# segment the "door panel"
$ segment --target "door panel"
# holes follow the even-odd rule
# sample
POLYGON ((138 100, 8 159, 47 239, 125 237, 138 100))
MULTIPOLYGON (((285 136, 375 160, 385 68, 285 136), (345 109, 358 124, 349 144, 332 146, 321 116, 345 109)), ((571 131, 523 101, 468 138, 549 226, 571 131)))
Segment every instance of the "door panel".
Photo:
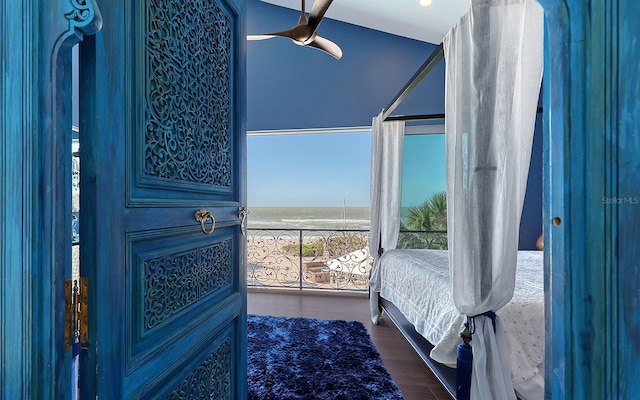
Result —
POLYGON ((235 11, 222 1, 206 0, 181 1, 171 0, 149 0, 134 4, 133 27, 133 41, 128 42, 133 60, 131 104, 136 106, 133 122, 137 129, 129 159, 135 172, 131 177, 137 183, 130 186, 129 205, 160 204, 184 206, 185 202, 201 204, 201 200, 236 200, 238 175, 234 155, 238 139, 231 133, 241 128, 240 122, 233 117, 240 106, 238 88, 232 84, 239 76, 236 53, 243 38, 237 36, 235 11))
POLYGON ((245 58, 243 10, 237 0, 120 0, 107 3, 101 9, 105 20, 118 21, 104 29, 91 46, 81 50, 83 63, 91 68, 82 78, 94 95, 83 100, 86 136, 81 151, 83 157, 82 197, 81 233, 84 253, 81 265, 90 279, 90 331, 80 396, 135 399, 162 398, 216 398, 239 399, 246 398, 246 304, 245 241, 241 233, 238 209, 245 206, 244 62, 245 58), (209 210, 215 219, 215 230, 207 235, 194 215, 199 209, 209 210))
POLYGON ((145 390, 133 395, 127 395, 127 399, 148 399, 152 398, 173 399, 202 399, 206 398, 219 399, 235 399, 232 370, 233 372, 235 363, 233 355, 238 352, 233 338, 240 334, 236 325, 230 322, 222 326, 222 330, 212 342, 205 342, 194 348, 193 352, 184 354, 176 363, 177 370, 190 372, 185 375, 165 375, 166 381, 162 382, 152 382, 145 390))
MULTIPOLYGON (((233 237, 233 227, 216 230, 212 239, 187 227, 157 232, 131 234, 127 236, 128 264, 132 266, 127 272, 127 306, 126 319, 128 344, 126 366, 127 373, 133 373, 139 366, 201 326, 228 305, 239 301, 239 280, 237 268, 237 238, 233 237)), ((172 359, 176 354, 166 354, 172 359)))

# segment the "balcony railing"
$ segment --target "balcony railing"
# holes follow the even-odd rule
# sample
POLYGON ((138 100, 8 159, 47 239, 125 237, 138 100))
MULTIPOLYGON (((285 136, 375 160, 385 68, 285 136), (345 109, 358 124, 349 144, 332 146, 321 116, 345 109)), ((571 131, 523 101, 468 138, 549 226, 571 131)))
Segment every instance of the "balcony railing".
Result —
MULTIPOLYGON (((315 289, 355 291, 368 291, 369 285, 368 279, 373 260, 369 252, 368 230, 345 229, 292 229, 248 228, 247 233, 247 279, 249 287, 315 289)), ((398 245, 404 248, 446 248, 446 232, 436 231, 401 231, 398 245)))

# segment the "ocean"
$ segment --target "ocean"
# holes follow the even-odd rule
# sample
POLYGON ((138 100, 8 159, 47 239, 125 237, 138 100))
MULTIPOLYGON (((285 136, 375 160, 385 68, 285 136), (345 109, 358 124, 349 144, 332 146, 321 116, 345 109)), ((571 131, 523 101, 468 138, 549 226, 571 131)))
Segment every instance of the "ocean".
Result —
POLYGON ((370 225, 370 211, 369 207, 249 207, 250 213, 247 217, 247 228, 274 228, 297 229, 305 228, 324 229, 369 229, 370 225))

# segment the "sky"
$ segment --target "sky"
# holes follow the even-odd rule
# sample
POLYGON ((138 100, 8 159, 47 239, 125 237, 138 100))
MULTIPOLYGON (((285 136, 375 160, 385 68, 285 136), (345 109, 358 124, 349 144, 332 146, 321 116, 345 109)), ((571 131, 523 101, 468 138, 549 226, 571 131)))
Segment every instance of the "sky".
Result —
MULTIPOLYGON (((289 135, 248 136, 248 179, 247 186, 249 207, 342 207, 344 202, 347 207, 368 207, 370 200, 370 132, 360 133, 304 134, 289 135)), ((405 137, 405 147, 403 189, 403 207, 420 205, 432 194, 445 189, 445 170, 444 135, 413 135, 405 137)))
POLYGON ((442 191, 446 191, 446 174, 445 139, 444 134, 434 134, 430 135, 409 135, 405 137, 403 164, 402 201, 401 205, 404 207, 410 207, 417 206, 423 203, 435 193, 442 191))
POLYGON ((344 201, 348 207, 365 207, 369 205, 370 133, 338 133, 334 134, 310 134, 263 136, 248 136, 248 205, 255 207, 342 207, 344 201))

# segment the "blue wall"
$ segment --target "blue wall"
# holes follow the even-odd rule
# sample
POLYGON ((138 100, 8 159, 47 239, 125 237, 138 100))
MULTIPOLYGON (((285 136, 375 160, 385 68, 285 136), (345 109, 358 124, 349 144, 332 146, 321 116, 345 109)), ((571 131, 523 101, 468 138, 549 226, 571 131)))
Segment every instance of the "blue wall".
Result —
MULTIPOLYGON (((435 47, 434 45, 381 32, 325 18, 318 29, 319 34, 338 44, 344 50, 341 61, 315 49, 298 46, 283 37, 260 41, 249 41, 247 47, 247 129, 252 130, 316 128, 371 125, 371 119, 385 107, 421 65, 435 47)), ((250 34, 265 33, 285 29, 297 23, 299 15, 297 11, 253 0, 247 0, 247 29, 250 34)), ((444 68, 440 66, 421 83, 420 90, 403 102, 396 112, 408 114, 443 113, 444 83, 444 68)))
MULTIPOLYGON (((248 43, 248 98, 248 129, 253 130, 361 126, 370 125, 372 117, 378 114, 393 98, 433 51, 435 45, 401 37, 325 18, 319 29, 319 33, 340 45, 344 54, 341 61, 314 49, 297 46, 288 40, 279 38, 248 43)), ((521 224, 520 249, 535 249, 535 243, 542 230, 542 122, 540 113, 537 119, 530 170, 521 224)), ((444 112, 444 62, 441 62, 413 91, 396 110, 393 114, 427 114, 444 112)), ((247 0, 248 33, 265 33, 284 29, 297 23, 299 12, 254 0, 247 0)))
POLYGON ((520 227, 519 248, 522 250, 536 250, 535 244, 542 231, 542 226, 543 174, 543 150, 542 113, 537 114, 532 150, 529 173, 520 227))

